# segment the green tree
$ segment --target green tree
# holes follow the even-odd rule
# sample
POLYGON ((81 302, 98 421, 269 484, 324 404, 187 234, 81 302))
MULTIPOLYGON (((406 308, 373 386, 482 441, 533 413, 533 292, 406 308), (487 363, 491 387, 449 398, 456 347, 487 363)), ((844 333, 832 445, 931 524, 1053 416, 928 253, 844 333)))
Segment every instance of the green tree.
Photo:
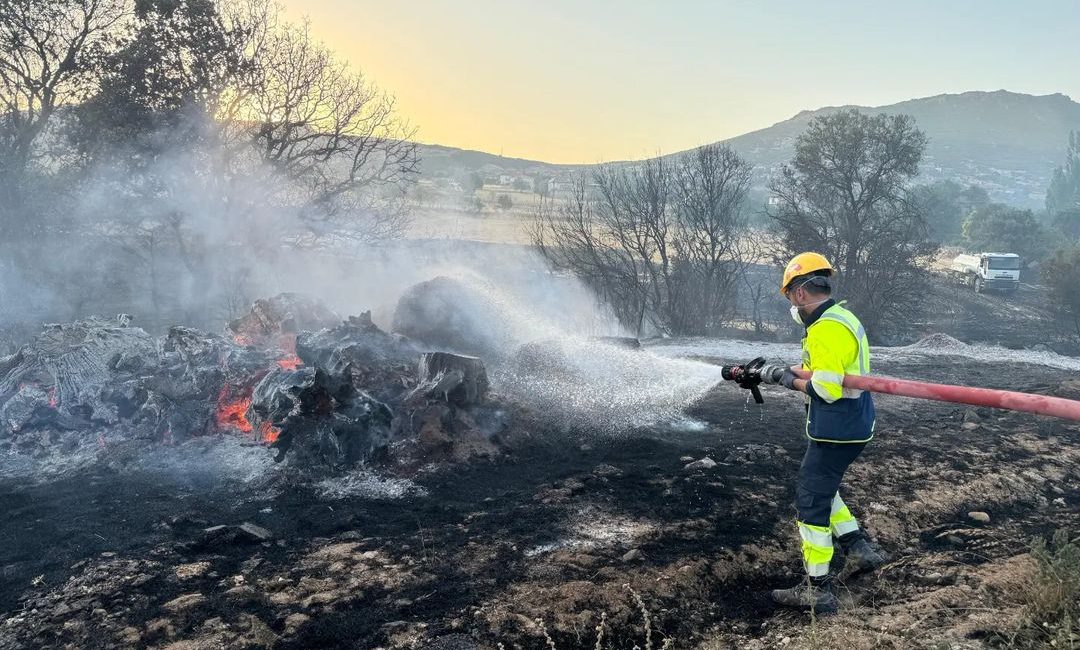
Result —
POLYGON ((963 224, 964 239, 968 246, 977 251, 988 252, 1017 253, 1023 258, 1025 264, 1042 259, 1046 240, 1041 226, 1032 211, 994 203, 975 210, 966 218, 963 224))
POLYGON ((1050 297, 1061 317, 1063 323, 1068 323, 1070 334, 1080 340, 1080 283, 1076 282, 1080 275, 1080 246, 1074 245, 1057 251, 1044 264, 1042 268, 1043 278, 1050 290, 1050 297))
POLYGON ((951 179, 914 187, 911 196, 927 224, 930 238, 939 243, 952 243, 961 239, 961 229, 964 218, 974 209, 989 204, 989 197, 984 189, 973 184, 966 188, 951 179))
POLYGON ((502 210, 510 210, 513 206, 513 202, 511 197, 507 194, 499 194, 496 199, 496 207, 502 210))
MULTIPOLYGON (((1080 133, 1071 131, 1064 165, 1056 169, 1052 177, 1046 196, 1046 209, 1053 222, 1058 223, 1058 215, 1065 213, 1069 215, 1075 215, 1080 212, 1080 133)), ((1076 218, 1071 216, 1063 219, 1063 223, 1072 224, 1076 223, 1076 218)))
POLYGON ((115 52, 105 59, 103 77, 99 91, 79 109, 80 128, 76 136, 83 149, 133 147, 151 154, 199 138, 219 112, 222 97, 228 88, 242 83, 242 75, 250 66, 243 53, 246 30, 227 26, 214 0, 136 0, 133 27, 115 52))
POLYGON ((985 189, 977 185, 970 185, 960 193, 959 197, 961 208, 961 212, 965 215, 974 209, 986 206, 991 202, 989 195, 985 189))
POLYGON ((795 157, 769 186, 772 196, 767 212, 780 236, 775 258, 785 261, 801 251, 814 250, 825 254, 839 271, 842 294, 849 299, 871 333, 883 331, 892 323, 907 322, 920 303, 923 272, 917 264, 937 249, 928 239, 926 223, 905 187, 916 174, 927 141, 910 116, 866 115, 852 109, 814 118, 796 142, 795 157))
POLYGON ((1051 224, 1055 228, 1062 234, 1069 239, 1074 240, 1080 240, 1080 208, 1073 208, 1060 210, 1051 216, 1051 224))

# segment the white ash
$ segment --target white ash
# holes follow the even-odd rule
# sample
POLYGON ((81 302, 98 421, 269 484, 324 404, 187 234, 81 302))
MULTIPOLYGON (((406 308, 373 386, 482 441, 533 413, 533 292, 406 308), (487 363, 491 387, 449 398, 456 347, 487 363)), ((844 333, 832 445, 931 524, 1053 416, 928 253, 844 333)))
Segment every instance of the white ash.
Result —
POLYGON ((368 469, 359 469, 339 477, 327 478, 315 484, 316 491, 323 497, 332 499, 361 498, 384 500, 396 500, 408 497, 425 497, 429 494, 423 487, 408 479, 382 476, 368 469))

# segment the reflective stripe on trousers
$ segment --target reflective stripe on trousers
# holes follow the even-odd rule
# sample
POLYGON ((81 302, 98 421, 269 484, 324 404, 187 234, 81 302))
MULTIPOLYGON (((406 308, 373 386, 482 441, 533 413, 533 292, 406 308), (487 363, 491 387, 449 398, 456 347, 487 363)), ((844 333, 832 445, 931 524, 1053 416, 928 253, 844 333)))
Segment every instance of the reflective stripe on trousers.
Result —
POLYGON ((827 575, 833 554, 832 534, 829 528, 799 522, 798 526, 802 543, 802 549, 805 568, 810 577, 819 577, 827 575))
POLYGON ((821 526, 798 522, 798 527, 801 539, 804 564, 808 575, 812 577, 821 577, 827 575, 834 552, 833 536, 839 537, 859 530, 857 522, 837 492, 832 501, 829 527, 821 526))
POLYGON ((830 517, 830 525, 833 535, 839 537, 860 530, 856 520, 837 492, 833 499, 830 517))

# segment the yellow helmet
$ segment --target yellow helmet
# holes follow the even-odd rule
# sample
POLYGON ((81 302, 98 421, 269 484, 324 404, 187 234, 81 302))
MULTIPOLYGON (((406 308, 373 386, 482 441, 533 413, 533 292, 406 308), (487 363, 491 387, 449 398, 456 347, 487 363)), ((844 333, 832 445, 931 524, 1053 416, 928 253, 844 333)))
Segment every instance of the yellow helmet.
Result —
POLYGON ((825 270, 829 271, 829 275, 833 274, 834 270, 831 264, 824 256, 819 253, 813 252, 805 252, 797 255, 789 262, 785 268, 780 288, 780 292, 783 296, 786 290, 793 279, 796 277, 817 271, 825 270))

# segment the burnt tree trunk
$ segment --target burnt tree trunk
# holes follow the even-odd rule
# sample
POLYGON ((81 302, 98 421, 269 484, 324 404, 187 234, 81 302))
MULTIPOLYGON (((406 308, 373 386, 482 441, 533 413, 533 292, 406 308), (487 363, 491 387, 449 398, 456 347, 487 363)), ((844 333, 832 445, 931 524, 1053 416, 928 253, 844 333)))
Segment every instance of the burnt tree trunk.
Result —
POLYGON ((489 384, 484 364, 480 358, 443 352, 428 352, 421 354, 418 372, 420 383, 414 394, 421 393, 430 398, 440 398, 458 406, 468 406, 482 401, 488 392, 489 384))

